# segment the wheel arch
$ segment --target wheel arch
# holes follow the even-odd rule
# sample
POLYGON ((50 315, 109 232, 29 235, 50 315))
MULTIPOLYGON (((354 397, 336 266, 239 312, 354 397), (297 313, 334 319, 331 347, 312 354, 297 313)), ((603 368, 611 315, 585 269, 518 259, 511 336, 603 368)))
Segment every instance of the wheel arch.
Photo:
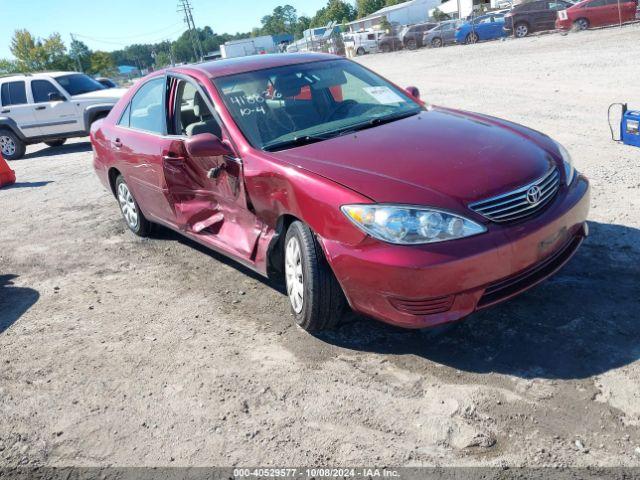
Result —
POLYGON ((17 124, 13 119, 6 117, 0 117, 0 130, 6 130, 10 131, 15 135, 22 141, 26 142, 26 138, 20 130, 17 124))
POLYGON ((115 187, 117 177, 122 174, 121 173, 117 168, 113 167, 111 167, 108 172, 108 180, 110 188, 111 191, 115 198, 116 194, 115 187))
POLYGON ((89 131, 92 123, 98 119, 106 117, 109 114, 113 107, 113 105, 94 105, 86 108, 84 112, 84 118, 85 130, 89 131))
POLYGON ((283 213, 278 218, 276 223, 275 232, 271 240, 267 249, 267 274, 269 278, 276 278, 282 275, 283 271, 284 257, 284 240, 289 226, 295 221, 304 221, 290 213, 283 213))

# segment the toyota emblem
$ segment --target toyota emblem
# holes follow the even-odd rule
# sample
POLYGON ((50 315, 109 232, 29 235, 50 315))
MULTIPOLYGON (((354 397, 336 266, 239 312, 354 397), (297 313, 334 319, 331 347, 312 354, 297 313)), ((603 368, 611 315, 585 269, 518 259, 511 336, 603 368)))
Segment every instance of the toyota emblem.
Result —
POLYGON ((538 204, 542 196, 542 191, 539 186, 532 186, 527 192, 527 200, 529 204, 533 205, 538 204))

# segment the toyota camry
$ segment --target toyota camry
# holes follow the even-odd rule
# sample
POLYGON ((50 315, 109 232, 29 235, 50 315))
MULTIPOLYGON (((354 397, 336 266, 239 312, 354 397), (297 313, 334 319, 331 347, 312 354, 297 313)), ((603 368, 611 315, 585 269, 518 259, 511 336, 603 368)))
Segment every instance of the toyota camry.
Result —
POLYGON ((296 323, 310 332, 334 327, 346 308, 404 328, 423 328, 451 322, 515 296, 557 272, 574 254, 588 233, 589 186, 587 179, 575 170, 567 150, 543 133, 487 115, 424 104, 416 87, 403 89, 355 62, 322 53, 256 56, 172 68, 150 74, 127 93, 103 121, 95 123, 91 133, 95 171, 115 198, 129 229, 139 236, 148 235, 153 224, 160 224, 225 255, 263 275, 283 280, 296 323))

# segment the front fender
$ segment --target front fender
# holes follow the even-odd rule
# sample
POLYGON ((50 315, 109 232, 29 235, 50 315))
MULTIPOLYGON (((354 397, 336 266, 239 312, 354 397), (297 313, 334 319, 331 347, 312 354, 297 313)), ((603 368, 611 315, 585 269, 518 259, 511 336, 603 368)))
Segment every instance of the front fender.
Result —
POLYGON ((21 131, 19 127, 16 122, 12 119, 8 117, 0 116, 0 129, 3 128, 11 130, 19 139, 24 141, 26 138, 21 131))
POLYGON ((96 117, 101 114, 105 114, 102 116, 105 116, 113 109, 114 105, 112 104, 97 104, 86 107, 83 114, 83 122, 85 131, 89 132, 91 124, 96 117))

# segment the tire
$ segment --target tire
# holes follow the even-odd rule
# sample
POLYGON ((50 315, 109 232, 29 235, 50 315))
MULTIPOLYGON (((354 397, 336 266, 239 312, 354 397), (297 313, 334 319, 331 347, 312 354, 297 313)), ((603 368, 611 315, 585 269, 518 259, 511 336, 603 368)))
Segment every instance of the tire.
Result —
POLYGON ((477 43, 479 39, 477 34, 474 32, 472 32, 468 34, 465 40, 465 43, 468 44, 473 44, 477 43))
POLYGON ((408 41, 407 39, 406 45, 407 49, 412 50, 416 50, 418 47, 417 41, 414 39, 409 39, 408 41))
POLYGON ((10 130, 0 130, 0 152, 5 160, 16 160, 21 158, 24 156, 26 149, 25 143, 14 133, 10 130))
POLYGON ((44 143, 50 147, 58 147, 63 145, 66 141, 66 139, 58 139, 54 140, 45 142, 44 143))
POLYGON ((131 231, 138 236, 145 237, 149 235, 151 228, 151 223, 145 218, 122 175, 118 175, 115 184, 115 194, 122 214, 126 224, 131 231))
POLYGON ((362 56, 365 55, 366 52, 364 48, 363 47, 359 47, 356 52, 357 57, 358 56, 362 56))
POLYGON ((388 44, 383 44, 380 48, 381 52, 384 53, 390 53, 391 51, 391 46, 388 44))
POLYGON ((529 33, 529 26, 527 23, 521 22, 522 23, 517 23, 515 26, 514 33, 515 37, 520 38, 526 37, 529 33))
POLYGON ((431 45, 434 48, 439 48, 443 46, 443 42, 441 38, 437 37, 433 39, 432 38, 431 45))
POLYGON ((341 288, 334 276, 325 258, 322 250, 312 231, 303 223, 295 220, 290 226, 285 237, 284 248, 285 277, 287 293, 295 320, 300 327, 309 332, 318 332, 333 328, 338 325, 345 309, 346 301, 341 288))
POLYGON ((573 30, 575 31, 579 31, 586 30, 590 27, 589 21, 585 18, 578 18, 573 24, 573 30))

